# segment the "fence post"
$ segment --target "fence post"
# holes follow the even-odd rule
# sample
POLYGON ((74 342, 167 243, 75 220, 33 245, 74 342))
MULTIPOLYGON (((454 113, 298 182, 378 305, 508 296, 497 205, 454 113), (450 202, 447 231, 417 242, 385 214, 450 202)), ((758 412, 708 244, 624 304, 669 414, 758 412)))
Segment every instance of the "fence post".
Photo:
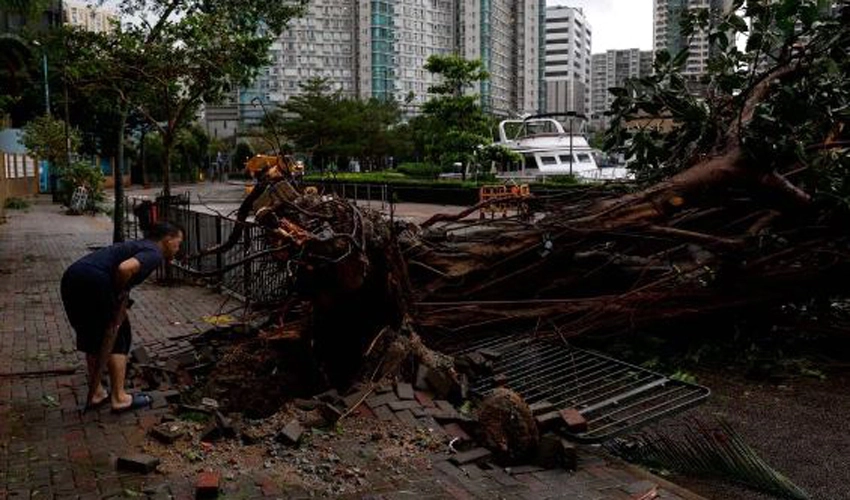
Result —
MULTIPOLYGON (((246 304, 250 304, 252 302, 251 297, 251 262, 248 261, 243 264, 243 291, 246 304)), ((243 231, 243 258, 248 256, 250 254, 251 246, 251 234, 250 227, 245 227, 243 231)))
MULTIPOLYGON (((216 253, 216 267, 218 279, 216 285, 216 292, 221 294, 224 277, 222 272, 223 266, 223 255, 220 251, 216 253)), ((215 219, 215 224, 216 246, 220 246, 222 242, 222 218, 216 214, 215 219)))

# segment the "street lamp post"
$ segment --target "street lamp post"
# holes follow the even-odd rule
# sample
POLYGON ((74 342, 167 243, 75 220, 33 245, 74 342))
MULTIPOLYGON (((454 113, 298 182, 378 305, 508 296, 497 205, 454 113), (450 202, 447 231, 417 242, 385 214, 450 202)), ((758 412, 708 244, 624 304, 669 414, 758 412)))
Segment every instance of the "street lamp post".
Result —
POLYGON ((44 84, 44 88, 45 110, 47 116, 51 115, 50 105, 49 90, 48 65, 46 50, 42 46, 38 40, 34 40, 32 43, 34 46, 39 47, 42 51, 43 80, 44 84))

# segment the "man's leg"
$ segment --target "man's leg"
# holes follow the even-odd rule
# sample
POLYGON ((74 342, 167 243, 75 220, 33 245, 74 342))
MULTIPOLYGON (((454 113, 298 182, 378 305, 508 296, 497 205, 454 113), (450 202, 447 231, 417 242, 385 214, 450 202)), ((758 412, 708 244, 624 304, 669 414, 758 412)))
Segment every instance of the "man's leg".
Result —
MULTIPOLYGON (((87 367, 89 376, 88 380, 94 380, 94 373, 97 369, 97 360, 98 356, 93 354, 86 354, 87 367)), ((109 395, 101 383, 93 396, 92 405, 96 405, 106 399, 109 395)))
POLYGON ((111 402, 112 408, 117 409, 128 407, 132 404, 132 397, 126 392, 124 387, 127 361, 127 355, 123 354, 111 354, 108 359, 107 364, 110 379, 111 389, 111 402))

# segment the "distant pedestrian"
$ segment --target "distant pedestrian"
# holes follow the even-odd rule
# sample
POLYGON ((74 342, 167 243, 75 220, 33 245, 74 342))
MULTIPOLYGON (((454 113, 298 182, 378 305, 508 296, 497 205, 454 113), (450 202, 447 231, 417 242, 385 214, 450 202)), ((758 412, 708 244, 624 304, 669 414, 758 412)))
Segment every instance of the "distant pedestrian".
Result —
MULTIPOLYGON (((71 325, 75 331, 77 349, 86 353, 86 357, 89 380, 95 380, 93 375, 97 370, 104 338, 122 303, 122 295, 145 280, 163 261, 170 261, 176 255, 183 238, 183 230, 169 222, 160 222, 153 225, 146 239, 120 243, 98 250, 79 259, 66 269, 61 281, 61 294, 65 310, 71 325)), ((128 394, 125 390, 126 365, 131 342, 130 321, 125 317, 120 327, 107 363, 111 393, 102 386, 95 389, 91 403, 92 408, 110 402, 113 411, 118 412, 149 406, 151 402, 150 396, 142 393, 128 394)))

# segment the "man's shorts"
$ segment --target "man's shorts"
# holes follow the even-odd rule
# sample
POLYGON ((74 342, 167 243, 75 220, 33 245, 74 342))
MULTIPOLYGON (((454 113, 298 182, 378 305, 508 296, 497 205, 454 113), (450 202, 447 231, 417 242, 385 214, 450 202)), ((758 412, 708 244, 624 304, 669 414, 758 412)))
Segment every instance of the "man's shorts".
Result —
MULTIPOLYGON (((85 265, 71 265, 63 275, 61 283, 61 294, 65 310, 71 325, 75 331, 77 349, 88 354, 99 354, 107 328, 113 319, 117 308, 117 298, 114 292, 111 277, 99 270, 85 265)), ((112 354, 128 354, 131 342, 131 328, 126 316, 120 327, 112 350, 112 354)))

